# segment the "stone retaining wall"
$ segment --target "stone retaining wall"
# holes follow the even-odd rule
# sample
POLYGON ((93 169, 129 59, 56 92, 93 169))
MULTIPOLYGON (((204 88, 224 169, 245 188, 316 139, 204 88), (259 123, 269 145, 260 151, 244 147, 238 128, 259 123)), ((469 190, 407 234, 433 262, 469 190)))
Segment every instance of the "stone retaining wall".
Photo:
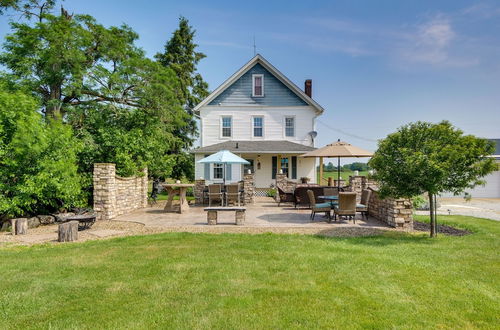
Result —
POLYGON ((96 211, 98 220, 110 220, 122 214, 128 213, 137 209, 147 207, 148 182, 147 169, 143 170, 143 176, 131 177, 125 178, 117 176, 115 172, 115 164, 111 163, 96 163, 94 166, 93 180, 94 192, 94 210, 96 211))
POLYGON ((368 179, 366 176, 349 176, 349 186, 345 189, 352 192, 356 192, 357 196, 357 202, 359 202, 361 198, 361 194, 363 190, 367 189, 372 188, 375 190, 379 189, 378 188, 378 184, 373 180, 368 179))
POLYGON ((389 198, 381 199, 377 190, 372 188, 368 188, 372 191, 368 205, 368 211, 369 215, 395 228, 407 231, 413 230, 413 212, 411 200, 404 198, 389 198))

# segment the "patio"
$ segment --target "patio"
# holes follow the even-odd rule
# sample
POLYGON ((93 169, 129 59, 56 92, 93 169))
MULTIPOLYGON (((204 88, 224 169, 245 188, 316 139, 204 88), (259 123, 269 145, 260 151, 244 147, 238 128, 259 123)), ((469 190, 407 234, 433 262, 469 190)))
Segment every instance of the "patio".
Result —
POLYGON ((153 207, 144 208, 125 215, 118 216, 115 220, 120 221, 124 221, 137 222, 143 224, 147 227, 182 227, 191 226, 212 228, 216 227, 245 228, 279 229, 292 228, 314 229, 316 230, 338 228, 366 228, 382 230, 388 230, 392 229, 388 225, 373 218, 363 219, 359 213, 356 217, 356 225, 351 221, 344 220, 330 223, 320 214, 316 215, 315 220, 311 222, 309 218, 311 211, 305 208, 300 209, 296 209, 290 204, 282 204, 279 208, 277 203, 271 197, 256 197, 254 204, 250 204, 246 205, 246 215, 245 224, 241 226, 234 226, 234 212, 219 212, 218 224, 215 226, 207 226, 207 214, 204 210, 204 206, 191 206, 188 211, 182 214, 176 213, 165 213, 161 202, 153 207))

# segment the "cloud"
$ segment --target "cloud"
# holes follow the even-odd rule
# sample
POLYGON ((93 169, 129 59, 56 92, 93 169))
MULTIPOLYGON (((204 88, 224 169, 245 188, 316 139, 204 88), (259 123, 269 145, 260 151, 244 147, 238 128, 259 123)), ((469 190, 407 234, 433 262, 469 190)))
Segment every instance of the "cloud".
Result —
POLYGON ((469 58, 463 55, 461 51, 463 45, 459 45, 457 41, 461 39, 453 27, 450 19, 441 15, 415 26, 413 32, 404 40, 398 45, 400 59, 407 62, 425 64, 436 66, 453 67, 465 67, 478 65, 479 61, 477 58, 469 58))

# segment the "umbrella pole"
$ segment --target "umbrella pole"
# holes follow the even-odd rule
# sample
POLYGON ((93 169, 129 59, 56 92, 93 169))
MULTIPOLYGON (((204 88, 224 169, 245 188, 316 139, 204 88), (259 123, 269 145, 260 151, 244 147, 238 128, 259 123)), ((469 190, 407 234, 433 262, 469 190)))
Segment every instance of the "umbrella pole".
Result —
POLYGON ((338 180, 337 185, 339 193, 340 191, 340 157, 338 157, 338 180))

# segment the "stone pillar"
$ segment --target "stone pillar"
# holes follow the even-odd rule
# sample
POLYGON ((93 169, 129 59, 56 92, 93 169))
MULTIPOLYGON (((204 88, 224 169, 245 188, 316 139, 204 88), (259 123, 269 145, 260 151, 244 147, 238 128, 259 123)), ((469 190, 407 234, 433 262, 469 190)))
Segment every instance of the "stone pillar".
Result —
POLYGON ((207 224, 210 225, 216 225, 217 223, 217 211, 208 211, 207 214, 207 224))
POLYGON ((254 180, 254 174, 252 173, 250 174, 246 173, 248 174, 244 174, 244 184, 243 182, 244 188, 244 203, 247 204, 253 204, 254 202, 255 187, 254 180))
POLYGON ((115 164, 111 163, 95 163, 94 166, 93 178, 94 196, 94 209, 97 214, 97 220, 108 220, 114 218, 116 215, 116 195, 115 172, 115 164))
POLYGON ((199 180, 195 180, 195 187, 194 185, 193 191, 195 199, 195 203, 198 205, 202 205, 203 203, 203 191, 205 188, 205 180, 203 179, 197 179, 199 180))
POLYGON ((245 221, 245 211, 243 210, 237 210, 235 216, 235 221, 236 225, 243 225, 245 221))

